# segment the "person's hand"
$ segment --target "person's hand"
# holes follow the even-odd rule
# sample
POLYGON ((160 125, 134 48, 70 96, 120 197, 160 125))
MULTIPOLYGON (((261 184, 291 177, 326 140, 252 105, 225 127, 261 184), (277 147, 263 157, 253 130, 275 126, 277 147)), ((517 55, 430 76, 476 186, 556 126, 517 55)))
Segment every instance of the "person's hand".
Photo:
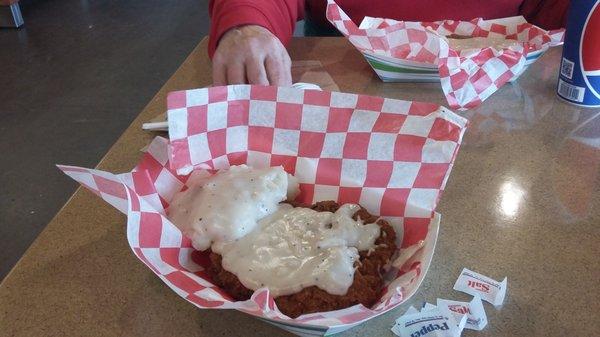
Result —
POLYGON ((291 60, 285 48, 276 36, 264 27, 255 25, 247 25, 231 29, 222 36, 213 57, 213 85, 240 84, 246 83, 253 84, 287 86, 291 85, 291 60))

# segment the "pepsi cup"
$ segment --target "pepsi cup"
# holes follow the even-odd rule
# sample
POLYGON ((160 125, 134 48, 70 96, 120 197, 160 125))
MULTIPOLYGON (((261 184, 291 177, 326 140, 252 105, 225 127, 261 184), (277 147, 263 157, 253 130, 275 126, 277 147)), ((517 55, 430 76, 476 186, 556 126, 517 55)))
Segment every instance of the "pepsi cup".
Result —
POLYGON ((557 90, 560 97, 573 104, 586 107, 600 107, 600 0, 571 0, 569 11, 557 90))

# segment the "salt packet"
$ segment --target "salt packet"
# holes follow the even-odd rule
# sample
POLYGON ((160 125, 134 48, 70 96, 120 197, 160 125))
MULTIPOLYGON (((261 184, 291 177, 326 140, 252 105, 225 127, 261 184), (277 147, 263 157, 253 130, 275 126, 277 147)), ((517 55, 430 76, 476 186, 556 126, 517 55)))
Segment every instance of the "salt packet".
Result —
POLYGON ((494 280, 488 277, 472 271, 466 268, 464 268, 455 283, 453 289, 459 291, 475 296, 478 295, 482 299, 496 306, 500 306, 503 302, 506 294, 507 286, 507 279, 506 277, 500 282, 494 280))
POLYGON ((441 312, 454 316, 456 320, 460 320, 463 315, 466 315, 466 321, 465 328, 479 331, 486 327, 488 322, 481 298, 477 294, 471 302, 464 302, 437 298, 437 306, 441 312))
MULTIPOLYGON (((391 329, 394 334, 401 337, 419 337, 427 335, 429 337, 459 337, 463 329, 466 322, 466 315, 463 315, 458 323, 453 315, 445 314, 441 312, 438 308, 433 308, 419 312, 401 316, 396 320, 396 324, 391 329)), ((414 312, 410 308, 409 311, 414 312)))

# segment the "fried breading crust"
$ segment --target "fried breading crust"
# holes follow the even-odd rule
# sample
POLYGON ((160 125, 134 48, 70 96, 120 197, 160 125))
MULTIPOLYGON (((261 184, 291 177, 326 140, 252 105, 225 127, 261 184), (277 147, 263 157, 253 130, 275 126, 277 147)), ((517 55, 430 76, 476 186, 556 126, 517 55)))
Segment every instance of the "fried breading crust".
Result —
MULTIPOLYGON (((277 297, 275 301, 280 311, 290 317, 294 318, 304 314, 342 309, 361 303, 366 307, 370 307, 380 298, 384 283, 382 275, 385 267, 392 257, 396 249, 396 233, 388 222, 370 214, 363 207, 354 214, 354 219, 360 218, 366 223, 377 223, 380 227, 380 236, 375 242, 377 246, 372 252, 360 251, 360 262, 356 262, 357 269, 355 273, 353 283, 345 295, 333 295, 315 286, 307 287, 294 294, 277 297)), ((221 256, 211 251, 210 256, 211 265, 207 270, 214 283, 220 287, 237 300, 248 300, 254 291, 243 286, 236 275, 223 269, 221 262, 221 256)), ((295 207, 308 207, 320 212, 328 211, 333 213, 341 206, 333 201, 322 201, 310 206, 290 202, 295 207)))

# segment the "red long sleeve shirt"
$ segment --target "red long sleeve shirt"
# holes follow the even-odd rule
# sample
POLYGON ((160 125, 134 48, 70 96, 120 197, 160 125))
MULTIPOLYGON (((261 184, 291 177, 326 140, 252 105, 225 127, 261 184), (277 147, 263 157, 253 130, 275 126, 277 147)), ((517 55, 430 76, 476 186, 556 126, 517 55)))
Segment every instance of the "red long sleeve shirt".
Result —
MULTIPOLYGON (((489 19, 522 15, 530 22, 546 29, 564 28, 569 0, 417 0, 337 0, 338 4, 358 26, 365 16, 382 17, 410 21, 433 21, 445 19, 468 20, 478 17, 489 19)), ((285 44, 290 40, 297 20, 303 19, 305 13, 318 25, 328 25, 325 15, 327 0, 210 0, 209 7, 211 22, 209 41, 209 56, 213 55, 220 38, 225 32, 234 27, 247 24, 253 24, 265 27, 275 35, 285 44)))

